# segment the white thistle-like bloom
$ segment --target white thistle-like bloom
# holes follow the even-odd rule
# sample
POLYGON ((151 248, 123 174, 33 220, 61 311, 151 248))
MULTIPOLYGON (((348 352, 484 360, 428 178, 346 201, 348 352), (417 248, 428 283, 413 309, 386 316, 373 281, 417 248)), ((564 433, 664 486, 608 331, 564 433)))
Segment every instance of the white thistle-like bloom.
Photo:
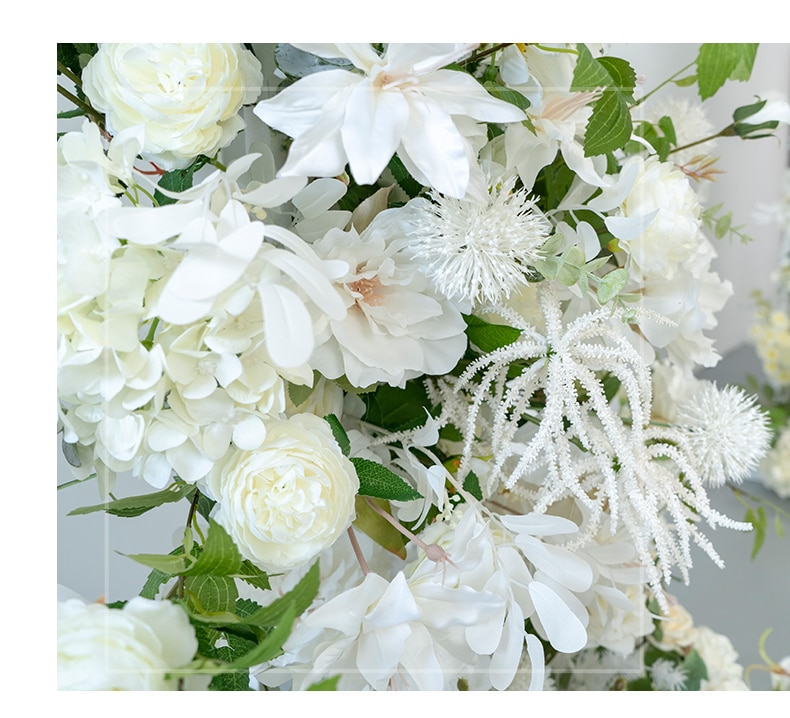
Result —
MULTIPOLYGON (((675 96, 668 96, 646 104, 643 109, 644 117, 635 112, 635 120, 644 119, 655 124, 664 116, 672 117, 678 148, 714 135, 716 131, 715 127, 707 116, 702 103, 698 100, 675 96)), ((709 140, 684 150, 673 152, 670 157, 673 163, 679 166, 683 166, 689 163, 693 164, 696 158, 712 155, 716 148, 716 140, 709 140)))
POLYGON ((741 389, 730 385, 721 390, 713 382, 705 382, 677 408, 677 422, 685 432, 692 455, 696 456, 701 476, 710 486, 722 486, 728 479, 739 483, 756 468, 769 449, 771 436, 766 414, 759 409, 756 398, 745 394, 741 389))
POLYGON ((666 659, 657 659, 649 669, 650 675, 657 690, 670 691, 682 691, 687 678, 684 668, 666 659))
POLYGON ((469 403, 465 419, 458 423, 459 408, 446 388, 441 397, 444 414, 438 423, 453 422, 464 434, 465 443, 458 474, 465 476, 475 455, 491 454, 489 482, 498 480, 533 503, 538 513, 567 498, 574 498, 586 511, 586 522, 575 545, 580 546, 597 532, 605 516, 611 517, 611 530, 615 532, 621 520, 628 529, 649 583, 664 608, 668 608, 661 584, 672 580, 672 567, 677 567, 686 583, 692 562, 690 545, 693 540, 721 567, 722 562, 694 519, 699 515, 709 523, 746 531, 750 525, 732 521, 711 508, 701 477, 699 459, 687 443, 687 431, 651 426, 651 386, 649 369, 615 323, 608 307, 586 313, 563 327, 561 306, 549 284, 541 286, 540 299, 545 318, 545 334, 520 320, 516 313, 502 312, 523 333, 520 339, 473 362, 461 376, 454 389, 470 393, 460 401, 469 403), (624 399, 628 405, 627 420, 607 399, 598 372, 606 372, 620 380, 624 399), (526 364, 519 376, 507 379, 513 361, 526 364), (484 406, 490 413, 483 422, 477 420, 484 406))
POLYGON ((432 193, 433 202, 420 199, 411 203, 415 209, 415 229, 412 247, 415 256, 426 262, 425 272, 434 282, 439 292, 451 299, 471 301, 481 304, 494 304, 510 297, 511 293, 527 283, 526 276, 539 256, 539 250, 551 233, 551 225, 528 196, 527 189, 513 190, 515 177, 502 185, 490 187, 486 201, 461 200, 432 193))

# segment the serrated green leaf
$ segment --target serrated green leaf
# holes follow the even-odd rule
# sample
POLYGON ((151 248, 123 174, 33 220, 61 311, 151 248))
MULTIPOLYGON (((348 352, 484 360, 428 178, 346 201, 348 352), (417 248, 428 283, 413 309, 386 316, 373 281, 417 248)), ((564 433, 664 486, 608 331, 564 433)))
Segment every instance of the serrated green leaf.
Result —
POLYGON ((348 456, 350 452, 350 441, 348 436, 338 417, 333 414, 330 414, 323 417, 324 419, 329 425, 331 429, 335 440, 339 446, 344 456, 348 456))
POLYGON ((317 683, 311 685, 305 690, 310 691, 337 691, 337 686, 340 676, 333 676, 317 683))
POLYGON ((188 602, 191 608, 197 612, 211 615, 215 614, 234 613, 238 592, 235 581, 231 578, 226 576, 206 575, 195 575, 185 577, 184 587, 188 602))
POLYGON ((620 293, 628 279, 628 274, 626 270, 622 268, 618 268, 605 275, 600 281, 597 290, 598 301, 603 306, 620 293))
MULTIPOLYGON (((176 169, 165 173, 158 181, 157 187, 171 192, 181 192, 192 187, 194 178, 194 174, 210 160, 204 156, 199 156, 187 167, 183 169, 176 169)), ((160 206, 175 203, 177 200, 167 196, 157 189, 154 194, 154 198, 160 206)))
POLYGON ((431 404, 422 381, 409 380, 403 389, 384 384, 380 385, 373 391, 362 396, 365 407, 365 412, 363 420, 390 431, 400 431, 417 427, 423 425, 425 421, 425 410, 430 408, 431 404))
POLYGON ((207 521, 209 521, 211 512, 216 504, 216 502, 201 492, 198 498, 197 507, 198 513, 207 521))
POLYGON ((671 117, 667 115, 660 117, 658 124, 659 127, 669 142, 673 145, 677 145, 677 137, 673 121, 671 117))
POLYGON ((279 621, 289 608, 292 608, 297 616, 304 612, 311 604, 317 594, 320 582, 320 565, 317 560, 311 568, 292 590, 255 613, 243 619, 243 624, 266 627, 273 626, 279 621))
POLYGON ((613 81, 607 69, 596 60, 587 47, 583 44, 578 44, 577 49, 578 54, 574 70, 570 90, 572 92, 582 92, 595 90, 602 87, 606 87, 611 85, 613 81))
POLYGON ((240 572, 233 578, 237 578, 254 587, 264 590, 271 590, 268 574, 257 567, 248 560, 242 561, 240 572))
POLYGON ((395 155, 389 162, 388 166, 395 180, 401 188, 410 198, 414 198, 422 192, 423 186, 412 177, 408 171, 400 158, 395 155))
MULTIPOLYGON (((355 501, 356 515, 352 525, 363 532, 383 548, 405 560, 406 556, 406 550, 403 535, 390 523, 378 513, 371 508, 363 496, 356 496, 355 501)), ((389 503, 379 499, 371 498, 382 510, 389 512, 389 503)))
POLYGON ((603 95, 594 103, 592 113, 585 128, 584 147, 584 157, 591 157, 620 149, 627 143, 631 136, 632 122, 628 105, 622 95, 613 91, 604 91, 603 95))
POLYGON ((713 96, 724 84, 728 80, 744 81, 750 76, 757 50, 757 44, 749 43, 703 43, 700 47, 696 61, 697 69, 698 91, 701 99, 706 99, 713 96))
POLYGON ((706 665, 701 656, 696 649, 692 649, 685 657, 681 665, 686 676, 684 684, 684 690, 689 691, 699 691, 701 686, 701 681, 708 678, 708 674, 706 665))
POLYGON ((169 487, 158 492, 108 501, 104 503, 72 510, 68 515, 82 515, 100 511, 104 511, 112 515, 127 518, 135 517, 164 504, 176 502, 186 497, 190 497, 196 489, 194 485, 182 484, 174 484, 169 487))
POLYGON ((172 576, 180 575, 183 571, 185 567, 185 560, 183 556, 152 554, 121 554, 137 562, 172 576))
POLYGON ((615 88, 622 94, 625 99, 633 99, 633 92, 636 85, 636 73, 629 63, 625 60, 620 58, 609 56, 602 56, 595 61, 604 68, 608 73, 613 83, 611 87, 615 88))
POLYGON ((484 353, 489 353, 497 349, 515 342, 521 336, 521 331, 509 326, 490 323, 474 315, 463 315, 467 326, 466 333, 471 343, 484 353))
MULTIPOLYGON (((142 598, 155 599, 161 586, 168 581, 173 578, 173 575, 154 568, 149 574, 144 585, 139 594, 142 598)), ((172 556, 183 556, 184 550, 183 546, 178 546, 169 554, 172 556)))
POLYGON ((407 501, 423 498, 422 494, 417 491, 402 478, 381 464, 371 460, 352 456, 351 460, 356 470, 360 485, 358 493, 363 496, 369 496, 386 500, 407 501))
POLYGON ((240 572, 243 559, 235 544, 223 527, 211 518, 205 543, 197 560, 190 566, 183 571, 183 575, 188 576, 206 575, 225 576, 231 576, 240 572))
POLYGON ((234 613, 241 618, 245 618, 253 615, 262 608, 258 603, 248 598, 239 598, 236 602, 234 613))
POLYGON ((272 660, 282 652, 282 646, 290 634, 293 623, 297 614, 294 606, 291 602, 280 617, 277 625, 258 646, 230 664, 229 668, 233 669, 248 668, 261 663, 272 660))

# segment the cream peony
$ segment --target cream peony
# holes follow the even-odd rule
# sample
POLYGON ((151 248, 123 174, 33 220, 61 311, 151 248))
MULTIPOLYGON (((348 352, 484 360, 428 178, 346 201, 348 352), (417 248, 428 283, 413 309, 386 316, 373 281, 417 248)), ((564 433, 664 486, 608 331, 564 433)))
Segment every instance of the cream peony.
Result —
POLYGON ((355 497, 359 484, 354 466, 341 452, 326 422, 311 414, 300 414, 285 420, 272 420, 266 424, 266 439, 256 451, 232 451, 226 461, 216 467, 207 478, 207 490, 220 505, 216 520, 225 527, 244 556, 266 571, 281 572, 304 564, 333 543, 348 527, 355 516, 355 497))
POLYGON ((58 647, 57 670, 58 690, 177 690, 177 679, 168 677, 169 671, 186 665, 193 659, 198 647, 194 631, 184 611, 171 601, 155 601, 136 596, 121 609, 110 609, 100 603, 87 603, 76 597, 58 603, 58 647))
POLYGON ((92 105, 106 115, 107 129, 113 134, 131 126, 145 125, 145 142, 142 155, 166 169, 185 167, 199 154, 212 155, 228 144, 246 124, 238 115, 243 104, 255 101, 260 93, 262 77, 259 61, 252 54, 237 44, 101 44, 97 53, 86 66, 83 75, 83 87, 92 105))

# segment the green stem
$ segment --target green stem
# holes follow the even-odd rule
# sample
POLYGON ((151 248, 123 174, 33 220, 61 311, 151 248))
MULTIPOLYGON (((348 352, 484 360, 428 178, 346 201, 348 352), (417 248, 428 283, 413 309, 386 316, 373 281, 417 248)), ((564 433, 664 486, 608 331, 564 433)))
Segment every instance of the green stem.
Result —
POLYGON ((507 47, 514 43, 500 43, 479 52, 473 53, 464 64, 476 62, 507 47))
POLYGON ((152 322, 147 335, 145 339, 141 343, 146 349, 150 351, 152 347, 156 331, 158 327, 159 322, 159 318, 155 317, 152 322))
POLYGON ((786 511, 779 506, 768 500, 749 493, 741 488, 728 483, 728 485, 734 493, 736 497, 742 505, 748 509, 752 507, 746 501, 751 501, 757 504, 762 504, 767 506, 773 510, 776 513, 790 520, 790 512, 786 511))
POLYGON ((58 72, 62 74, 72 81, 77 87, 82 87, 81 78, 78 76, 62 63, 58 61, 57 64, 57 68, 58 72))
POLYGON ((545 52, 551 52, 571 54, 578 55, 578 51, 573 48, 564 48, 554 47, 543 45, 538 43, 534 43, 533 46, 538 49, 545 52))
POLYGON ((661 83, 652 90, 644 95, 631 106, 636 107, 669 83, 673 82, 678 76, 685 72, 695 64, 696 60, 694 60, 666 80, 661 83))
POLYGON ((100 125, 103 120, 103 116, 88 104, 58 84, 57 89, 58 93, 60 94, 70 101, 75 105, 80 108, 88 115, 93 118, 100 125))
POLYGON ((685 145, 673 148, 668 154, 670 154, 696 146, 717 138, 722 137, 733 136, 735 135, 733 123, 720 131, 714 134, 699 140, 694 141, 685 145))

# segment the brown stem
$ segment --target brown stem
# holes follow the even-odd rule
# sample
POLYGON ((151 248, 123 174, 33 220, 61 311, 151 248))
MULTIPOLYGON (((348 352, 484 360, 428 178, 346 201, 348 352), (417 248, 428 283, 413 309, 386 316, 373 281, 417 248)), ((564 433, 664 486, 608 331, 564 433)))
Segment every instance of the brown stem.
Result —
POLYGON ((361 567, 364 574, 367 575, 370 571, 369 567, 363 555, 356 536, 352 526, 348 526, 348 535, 356 557, 361 567))

